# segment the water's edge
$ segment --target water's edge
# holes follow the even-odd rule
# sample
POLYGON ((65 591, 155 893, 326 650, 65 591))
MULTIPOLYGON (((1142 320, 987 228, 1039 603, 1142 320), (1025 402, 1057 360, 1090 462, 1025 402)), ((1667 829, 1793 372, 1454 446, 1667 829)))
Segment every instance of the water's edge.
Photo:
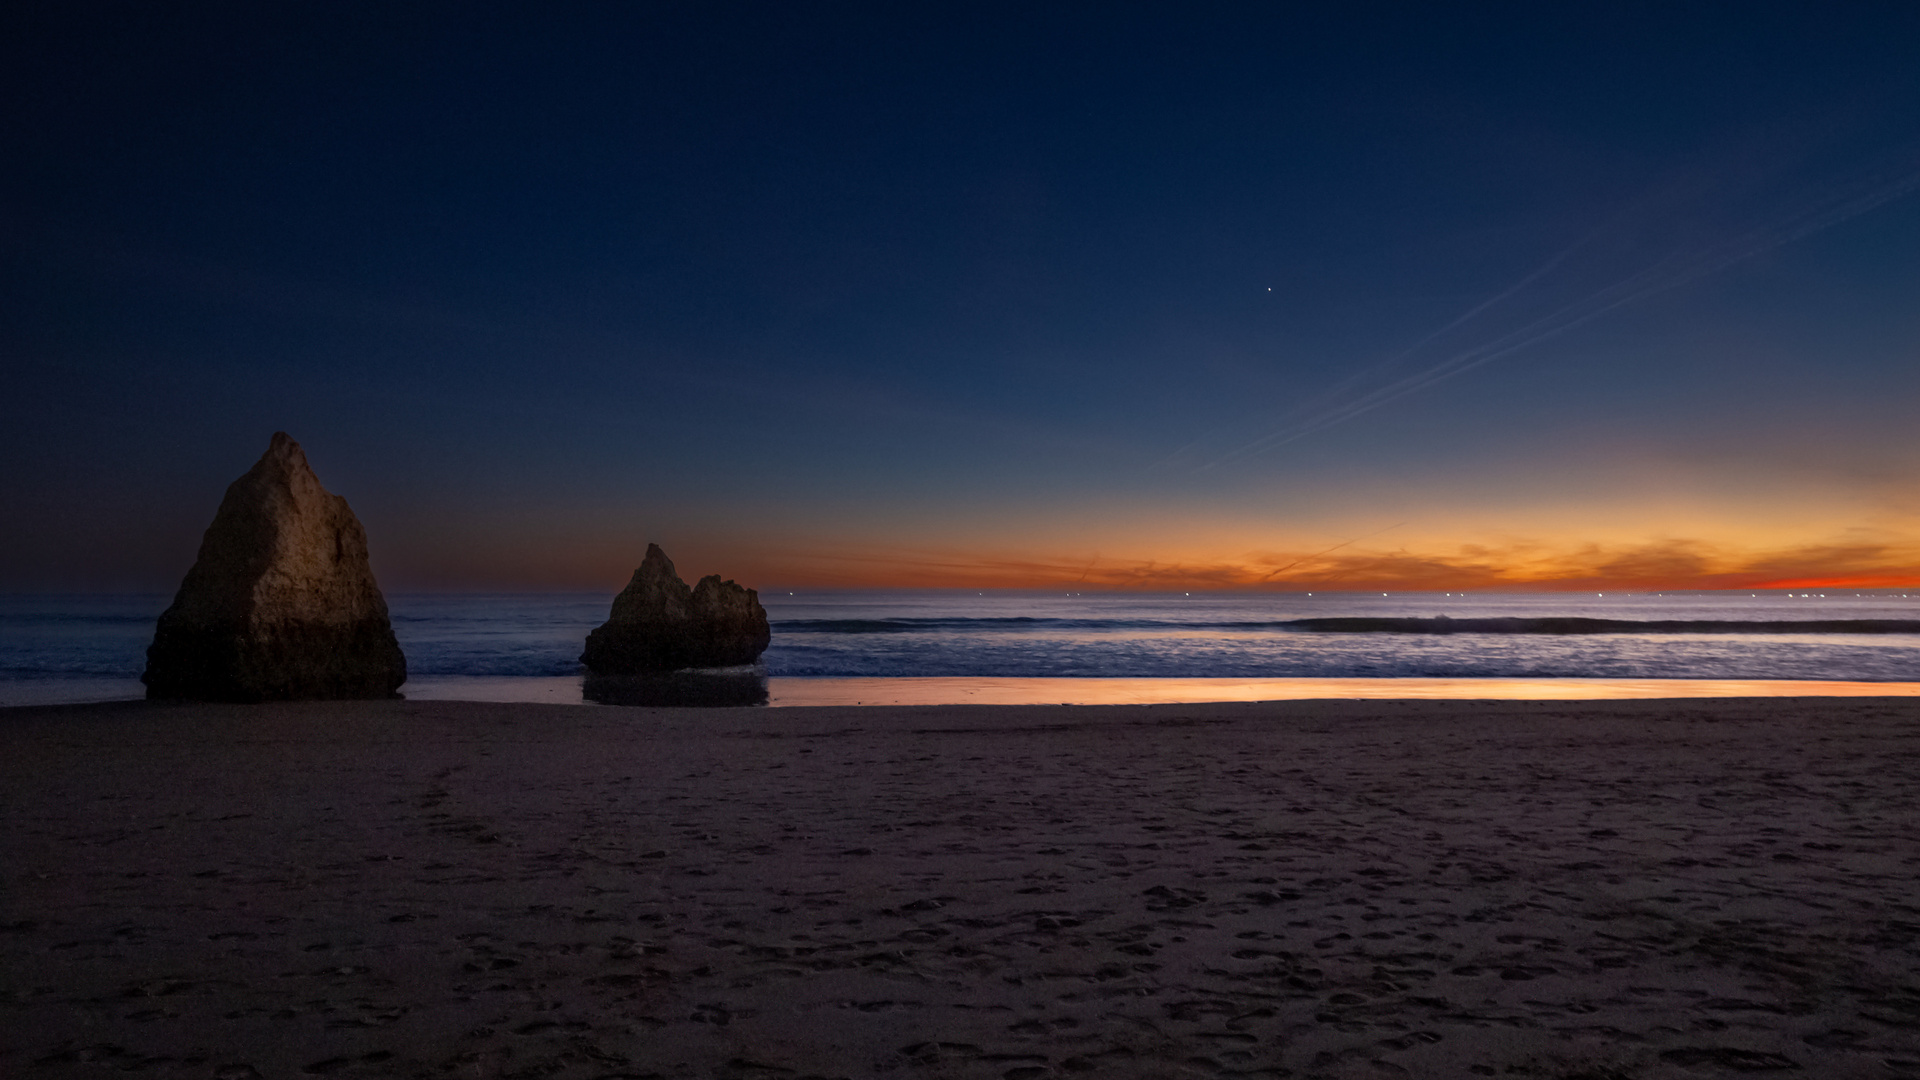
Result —
MULTIPOLYGON (((1342 699, 1395 700, 1509 700, 1560 701, 1638 699, 1824 697, 1920 697, 1920 682, 1872 682, 1837 680, 1354 678, 1018 678, 970 677, 818 678, 732 675, 716 697, 712 687, 676 687, 671 681, 649 680, 634 698, 594 697, 584 676, 511 677, 430 676, 408 681, 400 695, 408 700, 576 705, 641 706, 756 705, 772 706, 1094 705, 1342 699)), ((145 689, 135 680, 47 680, 0 683, 0 708, 142 700, 145 689)))

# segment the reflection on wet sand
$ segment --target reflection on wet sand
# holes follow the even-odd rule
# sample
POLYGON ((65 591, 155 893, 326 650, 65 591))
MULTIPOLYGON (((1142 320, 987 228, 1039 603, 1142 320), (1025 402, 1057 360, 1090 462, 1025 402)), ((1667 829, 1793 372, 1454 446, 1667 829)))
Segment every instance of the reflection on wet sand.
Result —
POLYGON ((1429 678, 1094 678, 922 677, 918 678, 778 678, 771 681, 770 704, 776 706, 988 704, 1135 704, 1324 699, 1580 700, 1646 698, 1886 696, 1920 696, 1920 682, 1860 682, 1764 680, 1429 678))
POLYGON ((1920 697, 1920 682, 1631 679, 1388 678, 1254 678, 766 677, 750 673, 685 672, 632 679, 572 676, 503 678, 493 677, 430 676, 413 679, 401 691, 408 699, 574 704, 584 701, 616 705, 753 705, 798 706, 981 704, 1133 704, 1332 699, 1575 700, 1740 697, 1920 697))
POLYGON ((684 670, 667 673, 643 675, 610 675, 586 674, 581 685, 581 695, 587 701, 609 705, 658 707, 675 706, 742 706, 765 705, 769 701, 768 679, 758 671, 727 671, 684 670))

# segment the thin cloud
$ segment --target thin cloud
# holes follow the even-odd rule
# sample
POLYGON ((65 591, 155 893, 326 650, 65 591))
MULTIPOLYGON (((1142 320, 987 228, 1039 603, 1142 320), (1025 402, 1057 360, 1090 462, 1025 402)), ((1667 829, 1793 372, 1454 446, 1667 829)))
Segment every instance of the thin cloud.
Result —
POLYGON ((1471 325, 1546 280, 1614 223, 1596 229, 1534 270, 1393 357, 1342 381, 1294 420, 1198 467, 1203 470, 1227 464, 1282 446, 1357 417, 1446 380, 1550 340, 1622 308, 1716 275, 1734 266, 1867 213, 1920 189, 1920 169, 1910 169, 1891 179, 1867 179, 1803 196, 1797 205, 1781 208, 1760 224, 1712 245, 1669 251, 1651 263, 1509 330, 1456 350, 1441 359, 1369 390, 1362 388, 1461 328, 1471 325))

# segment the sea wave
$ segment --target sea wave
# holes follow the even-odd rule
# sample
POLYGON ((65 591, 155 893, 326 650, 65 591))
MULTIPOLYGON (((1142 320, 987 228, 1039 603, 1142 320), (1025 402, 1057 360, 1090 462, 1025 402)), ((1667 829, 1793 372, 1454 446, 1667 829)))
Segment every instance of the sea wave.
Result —
POLYGON ((1864 619, 1800 620, 1622 620, 1575 617, 1530 617, 1452 618, 1442 616, 1430 618, 1345 617, 1291 620, 1288 627, 1307 632, 1340 633, 1460 634, 1534 634, 1557 635, 1628 634, 1920 634, 1920 620, 1864 619))
POLYGON ((117 613, 39 611, 20 612, 8 612, 5 617, 8 628, 69 627, 95 628, 130 627, 151 628, 157 616, 149 612, 117 613))
POLYGON ((90 677, 111 678, 136 678, 145 670, 144 657, 134 659, 115 656, 103 659, 87 658, 57 658, 41 660, 31 659, 0 663, 0 681, 90 677))
POLYGON ((791 619, 771 621, 771 628, 778 633, 869 634, 953 632, 960 633, 1091 631, 1250 631, 1298 629, 1299 620, 1247 620, 1139 618, 997 617, 899 617, 875 619, 791 619))
POLYGON ((1459 618, 1439 617, 1345 617, 1275 620, 1105 619, 1026 617, 909 617, 874 619, 795 619, 774 621, 771 628, 780 633, 847 634, 970 633, 1053 631, 1169 631, 1344 633, 1552 635, 1645 634, 1920 634, 1920 620, 1876 619, 1778 620, 1625 620, 1578 617, 1519 617, 1459 618))

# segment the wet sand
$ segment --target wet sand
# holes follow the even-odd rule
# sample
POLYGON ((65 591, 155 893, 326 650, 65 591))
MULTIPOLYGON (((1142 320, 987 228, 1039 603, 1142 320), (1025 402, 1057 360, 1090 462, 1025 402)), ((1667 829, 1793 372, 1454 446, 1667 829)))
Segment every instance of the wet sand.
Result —
POLYGON ((0 711, 0 1076, 849 1077, 1235 1076, 1692 1077, 1781 1070, 1832 1078, 1920 1074, 1920 700, 1825 699, 1570 702, 1350 701, 1137 706, 656 710, 442 702, 150 707, 130 704, 0 711))

